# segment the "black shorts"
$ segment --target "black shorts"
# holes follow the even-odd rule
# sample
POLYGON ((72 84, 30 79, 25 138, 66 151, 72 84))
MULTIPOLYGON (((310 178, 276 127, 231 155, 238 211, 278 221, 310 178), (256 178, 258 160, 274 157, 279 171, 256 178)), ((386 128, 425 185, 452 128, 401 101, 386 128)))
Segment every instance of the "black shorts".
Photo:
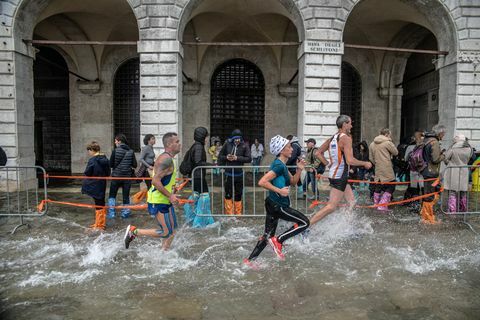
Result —
POLYGON ((333 179, 329 178, 330 186, 331 187, 336 189, 342 192, 344 192, 348 183, 348 168, 345 168, 344 173, 343 171, 342 177, 337 179, 333 179))

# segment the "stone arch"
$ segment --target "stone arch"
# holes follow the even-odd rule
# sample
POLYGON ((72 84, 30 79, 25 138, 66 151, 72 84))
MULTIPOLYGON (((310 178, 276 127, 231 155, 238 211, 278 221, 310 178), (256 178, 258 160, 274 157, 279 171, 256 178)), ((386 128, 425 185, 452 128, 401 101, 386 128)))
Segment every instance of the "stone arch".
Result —
MULTIPOLYGON (((299 42, 302 42, 305 38, 306 29, 305 29, 303 16, 293 0, 277 0, 289 14, 293 23, 296 27, 298 35, 299 42)), ((194 10, 200 5, 203 0, 190 0, 183 8, 180 15, 180 19, 177 31, 177 39, 182 42, 185 28, 192 17, 191 16, 194 10)))

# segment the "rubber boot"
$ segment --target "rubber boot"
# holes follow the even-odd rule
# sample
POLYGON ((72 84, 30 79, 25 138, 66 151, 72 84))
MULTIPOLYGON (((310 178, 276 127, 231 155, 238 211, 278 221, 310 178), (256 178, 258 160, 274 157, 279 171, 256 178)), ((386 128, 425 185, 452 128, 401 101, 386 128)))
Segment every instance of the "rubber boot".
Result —
POLYGON ((425 223, 436 224, 437 222, 435 218, 433 207, 438 200, 439 196, 438 197, 438 193, 431 202, 423 202, 422 204, 422 208, 421 212, 422 222, 425 223))
POLYGON ((96 229, 105 230, 106 228, 106 210, 104 207, 103 209, 97 210, 96 213, 96 229))
POLYGON ((193 221, 195 217, 195 209, 197 206, 199 196, 198 192, 193 192, 193 194, 189 196, 188 200, 192 200, 194 202, 192 203, 185 203, 184 208, 184 214, 185 220, 187 224, 191 224, 193 221))
POLYGON ((115 217, 115 208, 114 208, 116 204, 116 199, 114 198, 109 198, 108 201, 108 206, 111 206, 108 208, 108 212, 107 217, 109 219, 114 219, 115 217))
MULTIPOLYGON (((386 204, 390 202, 392 195, 392 194, 388 192, 384 192, 379 201, 379 204, 386 204)), ((380 206, 376 208, 378 209, 377 210, 386 213, 384 212, 389 212, 392 211, 388 209, 388 206, 380 206)))
POLYGON ((381 194, 376 192, 373 195, 374 205, 380 204, 379 203, 381 198, 381 194))
POLYGON ((234 213, 233 203, 233 199, 225 199, 224 210, 225 208, 225 214, 228 215, 233 215, 234 213))
POLYGON ((242 215, 243 213, 243 204, 241 200, 239 201, 235 201, 234 204, 234 214, 237 215, 242 215))
POLYGON ((448 212, 451 213, 455 213, 457 208, 457 199, 456 195, 452 194, 450 194, 448 200, 448 212))
POLYGON ((100 210, 96 209, 95 212, 95 222, 88 227, 91 228, 96 228, 98 221, 98 211, 100 210))
POLYGON ((210 197, 209 193, 202 193, 199 197, 197 204, 195 208, 195 216, 193 222, 193 228, 203 228, 209 225, 214 223, 214 220, 211 214, 211 210, 210 197))
MULTIPOLYGON (((131 209, 129 208, 122 208, 121 211, 121 218, 124 219, 129 218, 129 217, 131 213, 131 209)), ((128 203, 124 203, 123 205, 130 205, 130 200, 128 203)))
POLYGON ((460 202, 459 207, 459 211, 462 212, 467 212, 468 210, 468 204, 466 192, 461 192, 459 202, 460 202))

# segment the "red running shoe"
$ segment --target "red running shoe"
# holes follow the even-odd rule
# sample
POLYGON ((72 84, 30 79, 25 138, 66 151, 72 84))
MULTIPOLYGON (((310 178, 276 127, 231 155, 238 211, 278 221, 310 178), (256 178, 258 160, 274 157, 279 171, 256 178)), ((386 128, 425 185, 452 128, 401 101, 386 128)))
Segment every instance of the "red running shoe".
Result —
POLYGON ((275 253, 280 260, 284 260, 285 258, 284 253, 283 255, 282 250, 283 246, 282 245, 275 236, 268 238, 268 242, 273 249, 275 253))
POLYGON ((248 259, 249 258, 245 258, 243 261, 244 265, 245 265, 254 270, 259 270, 260 268, 258 264, 253 261, 248 259))

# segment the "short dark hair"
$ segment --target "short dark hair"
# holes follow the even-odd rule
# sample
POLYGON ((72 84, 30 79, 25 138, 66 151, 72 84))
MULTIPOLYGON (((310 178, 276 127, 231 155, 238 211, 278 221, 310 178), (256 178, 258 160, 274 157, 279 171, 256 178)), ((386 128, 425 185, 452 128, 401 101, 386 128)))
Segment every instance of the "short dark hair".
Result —
POLYGON ((176 134, 178 133, 173 132, 169 132, 165 134, 164 134, 162 138, 162 142, 165 148, 166 146, 167 148, 167 145, 170 139, 171 138, 178 135, 176 134))
POLYGON ((288 140, 292 140, 293 139, 293 135, 287 135, 286 138, 288 140))
POLYGON ((128 141, 126 137, 123 133, 117 133, 115 137, 115 140, 117 140, 125 144, 128 144, 128 141))
POLYGON ((149 134, 145 135, 145 136, 143 140, 144 145, 148 145, 149 141, 155 136, 152 134, 149 134))
POLYGON ((343 124, 351 121, 351 117, 347 115, 341 115, 337 117, 336 122, 337 128, 340 129, 342 128, 343 124))
POLYGON ((86 149, 90 151, 97 152, 101 151, 100 150, 100 145, 95 141, 93 141, 88 144, 86 149))

